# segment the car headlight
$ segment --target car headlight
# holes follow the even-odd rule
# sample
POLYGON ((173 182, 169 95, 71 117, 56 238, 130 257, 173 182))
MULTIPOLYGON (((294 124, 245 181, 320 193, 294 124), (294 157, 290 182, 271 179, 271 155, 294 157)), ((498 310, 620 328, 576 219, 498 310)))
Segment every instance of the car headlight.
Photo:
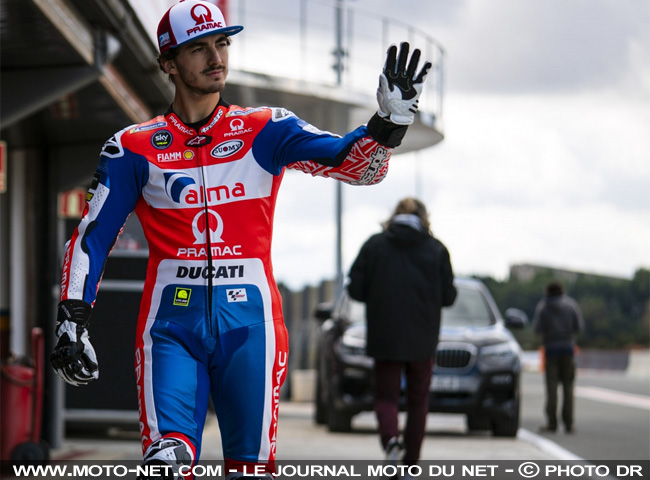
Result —
POLYGON ((341 339, 340 345, 340 349, 343 354, 352 355, 365 355, 366 343, 366 338, 355 334, 357 332, 346 332, 341 339))
POLYGON ((479 356, 479 363, 485 366, 492 367, 502 367, 507 366, 513 363, 517 357, 517 350, 508 342, 506 343, 501 343, 484 347, 480 349, 479 356))

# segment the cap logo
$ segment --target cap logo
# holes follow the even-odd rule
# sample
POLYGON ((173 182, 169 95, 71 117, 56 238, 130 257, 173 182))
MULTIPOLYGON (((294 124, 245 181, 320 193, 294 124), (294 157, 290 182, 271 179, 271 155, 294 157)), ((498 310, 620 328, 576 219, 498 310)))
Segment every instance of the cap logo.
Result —
POLYGON ((215 22, 212 17, 212 12, 205 6, 197 3, 191 10, 191 15, 195 22, 195 26, 187 31, 188 36, 192 34, 200 32, 204 30, 210 30, 224 27, 223 22, 215 22))
POLYGON ((213 21, 212 14, 208 8, 200 4, 196 4, 191 10, 191 15, 195 21, 196 25, 204 24, 204 23, 213 21), (201 12, 197 13, 197 11, 198 10, 201 12))
POLYGON ((170 38, 169 32, 166 32, 159 36, 159 44, 161 47, 166 45, 170 43, 171 39, 170 38))

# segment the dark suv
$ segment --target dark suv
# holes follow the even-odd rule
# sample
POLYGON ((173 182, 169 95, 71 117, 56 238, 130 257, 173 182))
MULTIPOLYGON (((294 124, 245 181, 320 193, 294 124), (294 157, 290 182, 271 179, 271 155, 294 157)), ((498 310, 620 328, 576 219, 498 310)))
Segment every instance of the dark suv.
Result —
MULTIPOLYGON (((472 279, 455 279, 458 295, 454 305, 442 310, 442 322, 430 392, 429 412, 466 414, 468 430, 491 430, 495 436, 516 437, 519 424, 521 351, 519 344, 506 328, 523 328, 528 322, 525 312, 515 309, 508 309, 504 321, 491 295, 482 282, 472 279)), ((366 337, 365 304, 353 300, 344 293, 334 308, 323 305, 318 308, 315 316, 323 321, 318 336, 315 421, 320 424, 327 424, 331 431, 350 431, 352 417, 359 412, 373 410, 372 378, 373 360, 365 354, 366 337)))

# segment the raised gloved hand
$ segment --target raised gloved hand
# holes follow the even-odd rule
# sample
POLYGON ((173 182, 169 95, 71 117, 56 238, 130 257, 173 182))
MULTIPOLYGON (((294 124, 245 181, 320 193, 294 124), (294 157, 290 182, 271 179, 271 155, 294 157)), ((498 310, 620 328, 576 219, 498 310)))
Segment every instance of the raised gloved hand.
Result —
POLYGON ((409 51, 409 45, 406 41, 400 44, 399 56, 397 59, 397 48, 394 44, 389 47, 384 68, 379 78, 379 85, 377 91, 377 99, 379 104, 378 115, 397 125, 409 125, 413 123, 418 107, 418 100, 422 90, 424 81, 432 64, 427 61, 418 74, 416 72, 421 53, 419 49, 414 49, 407 69, 407 62, 409 51))
POLYGON ((58 341, 50 357, 50 361, 57 374, 65 381, 73 386, 85 385, 98 378, 98 366, 96 354, 90 342, 87 327, 92 307, 86 302, 79 300, 63 300, 58 307, 57 326, 55 330, 58 341))

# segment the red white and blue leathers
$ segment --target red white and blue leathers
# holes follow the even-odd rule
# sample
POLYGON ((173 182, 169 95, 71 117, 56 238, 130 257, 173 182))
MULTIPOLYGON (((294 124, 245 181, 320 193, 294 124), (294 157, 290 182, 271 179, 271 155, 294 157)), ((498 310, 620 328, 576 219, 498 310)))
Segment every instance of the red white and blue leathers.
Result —
POLYGON ((341 138, 316 129, 283 108, 243 108, 220 102, 209 120, 198 131, 183 123, 173 112, 119 132, 104 145, 83 218, 65 249, 61 300, 78 299, 93 305, 107 256, 128 215, 135 210, 149 244, 149 261, 137 326, 136 373, 143 452, 153 442, 167 435, 188 439, 197 460, 210 393, 219 421, 227 469, 244 463, 274 463, 279 394, 288 366, 288 341, 282 313, 280 295, 273 278, 270 253, 274 207, 285 167, 365 186, 381 181, 387 172, 391 150, 373 139, 364 125, 341 138))

